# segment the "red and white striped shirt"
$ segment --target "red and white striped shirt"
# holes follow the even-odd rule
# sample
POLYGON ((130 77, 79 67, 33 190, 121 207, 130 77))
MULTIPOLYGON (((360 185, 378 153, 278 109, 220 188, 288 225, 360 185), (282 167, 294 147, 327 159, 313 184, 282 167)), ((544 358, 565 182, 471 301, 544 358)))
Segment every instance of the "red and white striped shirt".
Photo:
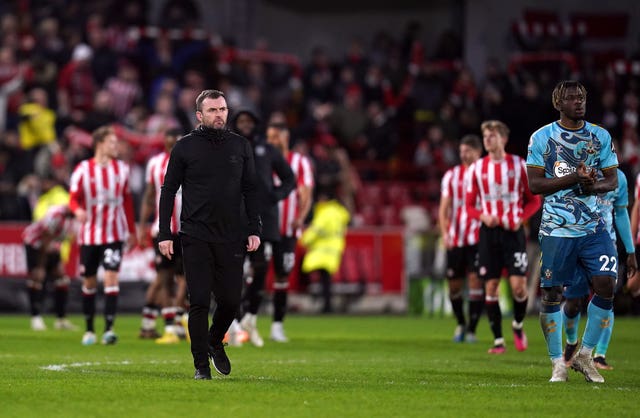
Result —
MULTIPOLYGON (((170 156, 170 153, 165 151, 152 157, 147 164, 145 176, 145 183, 154 185, 155 191, 155 204, 156 212, 153 224, 151 228, 151 236, 156 237, 159 231, 159 211, 160 191, 165 177, 166 171, 170 156)), ((171 219, 171 232, 176 235, 179 232, 180 222, 180 217, 182 202, 181 187, 176 194, 173 213, 171 219)))
POLYGON ((466 208, 465 201, 465 194, 469 178, 469 171, 464 165, 460 164, 448 170, 445 174, 441 182, 441 192, 442 198, 451 198, 451 217, 448 229, 448 235, 451 245, 455 247, 462 247, 478 244, 480 222, 478 218, 471 217, 466 208))
POLYGON ((132 197, 129 188, 130 167, 121 160, 113 159, 105 165, 97 164, 94 157, 80 162, 73 171, 70 182, 70 209, 75 212, 78 207, 86 210, 87 220, 80 228, 78 239, 79 245, 99 245, 125 241, 130 233, 135 233, 135 228, 132 197))
MULTIPOLYGON (((290 193, 288 197, 278 202, 279 210, 279 226, 281 235, 289 237, 299 237, 301 233, 301 228, 294 229, 292 225, 293 221, 299 216, 300 205, 298 193, 298 187, 303 186, 311 188, 314 186, 313 172, 309 161, 307 157, 297 152, 290 152, 287 157, 287 161, 291 168, 296 178, 296 188, 290 193)), ((274 173, 274 183, 279 186, 280 180, 274 173)))
POLYGON ((43 242, 43 238, 46 233, 51 238, 51 245, 55 245, 67 238, 70 237, 77 232, 77 222, 73 216, 69 216, 70 212, 69 208, 65 205, 58 205, 50 207, 42 218, 32 223, 24 230, 22 235, 24 243, 35 248, 41 248, 43 242))
POLYGON ((498 217, 500 226, 508 230, 517 230, 523 221, 529 218, 540 206, 540 196, 533 195, 528 187, 525 160, 516 155, 506 154, 503 159, 496 161, 487 156, 478 160, 469 167, 470 176, 465 199, 467 210, 471 215, 478 217, 482 214, 498 217), (480 200, 481 210, 478 210, 472 202, 476 202, 478 197, 480 200))

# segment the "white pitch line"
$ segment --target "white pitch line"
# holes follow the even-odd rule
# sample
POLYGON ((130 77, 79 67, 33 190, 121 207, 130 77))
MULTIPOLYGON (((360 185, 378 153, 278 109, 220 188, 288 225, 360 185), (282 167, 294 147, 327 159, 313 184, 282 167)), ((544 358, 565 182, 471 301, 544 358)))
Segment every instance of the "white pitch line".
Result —
MULTIPOLYGON (((71 368, 90 367, 94 366, 107 365, 130 365, 135 363, 128 360, 123 361, 115 362, 77 362, 65 364, 54 364, 40 367, 41 369, 51 371, 65 371, 71 368)), ((149 364, 161 364, 178 363, 178 361, 148 361, 140 363, 149 364)))

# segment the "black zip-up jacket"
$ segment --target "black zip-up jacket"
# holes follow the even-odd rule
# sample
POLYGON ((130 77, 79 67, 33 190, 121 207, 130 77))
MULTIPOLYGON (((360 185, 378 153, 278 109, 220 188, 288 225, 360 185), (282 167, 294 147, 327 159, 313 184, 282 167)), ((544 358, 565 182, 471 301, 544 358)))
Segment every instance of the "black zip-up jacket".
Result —
POLYGON ((262 224, 259 213, 255 166, 251 144, 247 139, 228 130, 218 130, 200 126, 177 142, 172 151, 161 190, 159 208, 159 241, 171 239, 170 220, 177 191, 182 185, 182 205, 180 233, 208 242, 217 243, 244 241, 250 235, 261 235, 262 224))
POLYGON ((263 228, 262 237, 263 241, 280 241, 279 216, 278 202, 288 196, 295 187, 295 176, 291 168, 279 150, 266 142, 266 141, 255 138, 252 142, 257 178, 258 203, 261 209, 260 214, 263 224, 263 228), (273 177, 274 172, 280 180, 280 185, 276 186, 273 177))

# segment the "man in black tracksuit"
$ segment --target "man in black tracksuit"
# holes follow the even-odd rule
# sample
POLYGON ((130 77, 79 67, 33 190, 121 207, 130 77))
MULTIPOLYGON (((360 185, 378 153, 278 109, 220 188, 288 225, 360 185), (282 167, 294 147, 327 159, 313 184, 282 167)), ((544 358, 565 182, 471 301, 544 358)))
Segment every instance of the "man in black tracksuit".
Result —
POLYGON ((170 223, 176 192, 182 187, 181 235, 184 266, 190 301, 189 326, 192 353, 196 370, 195 379, 211 379, 209 356, 219 374, 230 374, 231 366, 223 347, 222 340, 240 305, 242 286, 243 262, 247 252, 255 251, 260 245, 261 222, 259 214, 256 174, 252 148, 248 140, 226 129, 228 110, 224 93, 214 90, 204 90, 196 100, 196 115, 201 125, 176 143, 172 150, 160 196, 158 245, 161 253, 170 259, 173 252, 173 242, 171 238, 170 223), (212 290, 217 305, 213 315, 211 328, 208 329, 208 315, 212 290))
MULTIPOLYGON (((279 151, 258 134, 258 117, 250 111, 244 110, 239 112, 235 115, 232 125, 232 130, 250 140, 253 150, 257 176, 258 201, 261 209, 260 214, 263 224, 262 237, 262 244, 257 251, 250 254, 250 259, 252 271, 252 279, 248 284, 242 302, 242 309, 244 313, 240 324, 249 334, 250 341, 257 346, 263 346, 263 341, 256 327, 257 314, 262 300, 268 266, 271 256, 271 248, 270 244, 281 240, 279 224, 278 202, 287 197, 295 187, 295 177, 289 165, 279 151), (273 174, 277 175, 280 181, 278 185, 274 184, 273 174)), ((230 344, 234 344, 233 338, 230 334, 230 344)))

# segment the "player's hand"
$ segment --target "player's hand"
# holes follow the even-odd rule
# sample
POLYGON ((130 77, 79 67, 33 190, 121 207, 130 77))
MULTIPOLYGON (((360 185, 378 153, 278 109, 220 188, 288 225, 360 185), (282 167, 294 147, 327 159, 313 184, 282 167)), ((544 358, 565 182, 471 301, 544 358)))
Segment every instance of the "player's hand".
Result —
POLYGON ((74 211, 74 214, 77 220, 81 223, 85 223, 87 219, 87 215, 85 210, 80 208, 79 208, 74 211))
POLYGON ((627 272, 626 270, 626 275, 628 279, 630 279, 635 276, 638 271, 638 268, 637 261, 635 253, 632 253, 627 255, 626 266, 627 272))
POLYGON ((159 242, 158 245, 160 253, 170 260, 172 259, 172 255, 174 254, 173 244, 173 240, 165 240, 159 242))
POLYGON ((260 239, 258 236, 254 235, 250 235, 247 240, 247 245, 246 247, 248 252, 252 252, 255 251, 259 248, 260 244, 260 239))
POLYGON ((148 243, 147 240, 149 235, 148 232, 147 228, 144 226, 140 225, 137 229, 138 245, 142 248, 146 248, 148 243))
POLYGON ((597 179, 597 171, 586 165, 581 161, 578 165, 576 169, 576 173, 578 178, 578 183, 584 186, 591 185, 595 183, 597 179))
POLYGON ((498 218, 494 216, 483 214, 480 217, 480 219, 487 227, 492 228, 498 225, 498 218))
POLYGON ((131 232, 127 238, 127 245, 129 249, 134 248, 138 242, 136 234, 132 233, 131 232))

